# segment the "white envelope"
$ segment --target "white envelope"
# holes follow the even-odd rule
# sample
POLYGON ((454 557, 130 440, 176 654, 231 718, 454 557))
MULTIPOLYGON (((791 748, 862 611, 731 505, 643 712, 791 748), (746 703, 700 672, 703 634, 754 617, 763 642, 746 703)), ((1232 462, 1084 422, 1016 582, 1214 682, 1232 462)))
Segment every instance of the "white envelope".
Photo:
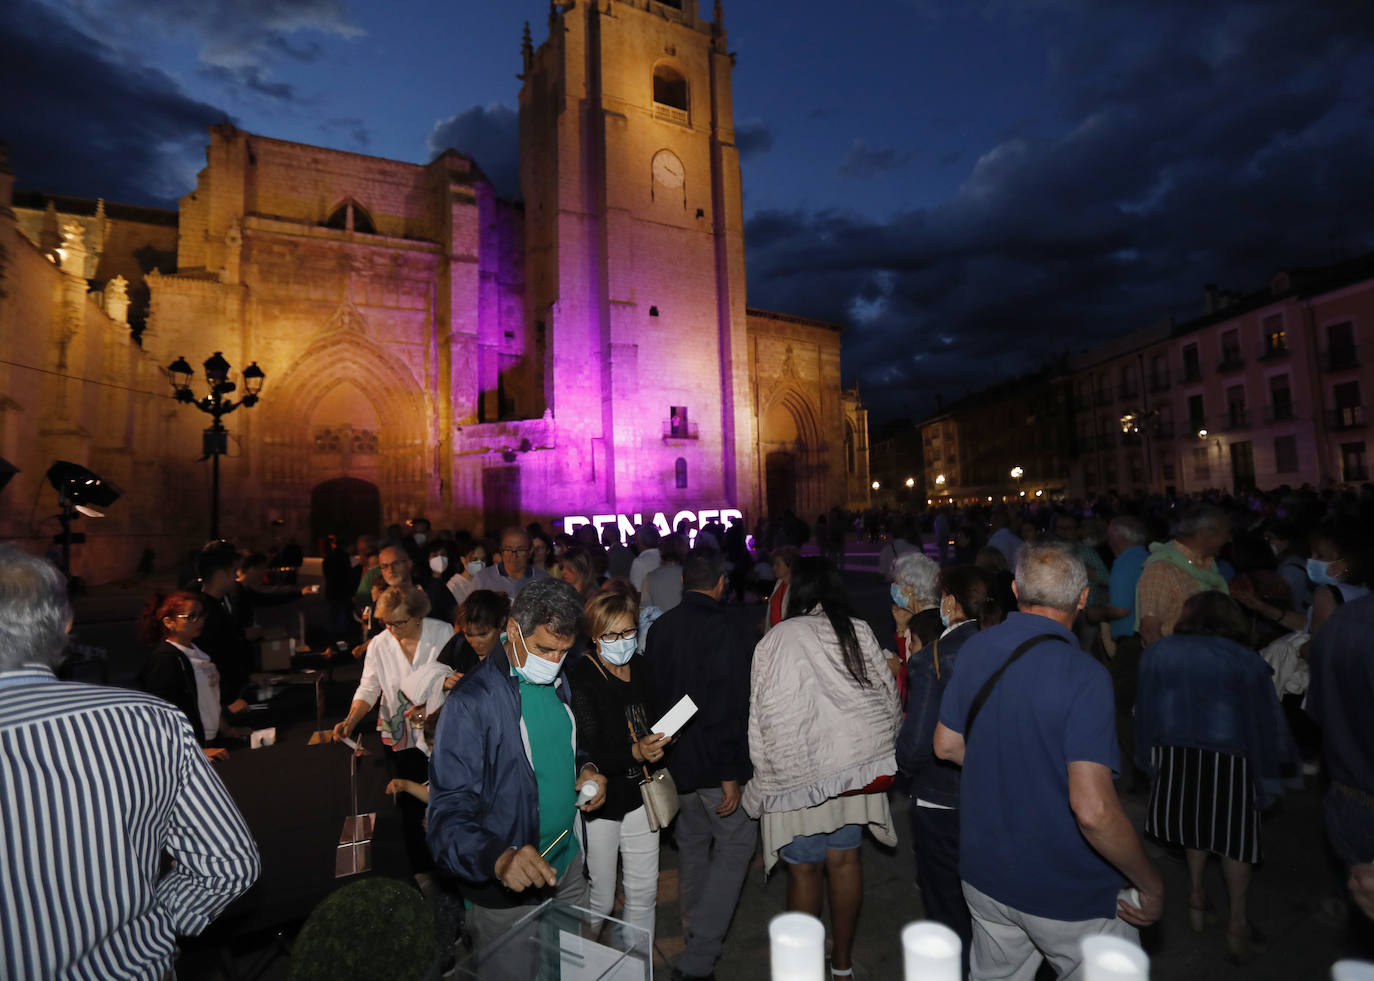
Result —
POLYGON ((661 733, 669 737, 675 736, 682 727, 697 711, 697 707, 689 695, 684 695, 662 718, 650 728, 650 732, 654 734, 661 733))

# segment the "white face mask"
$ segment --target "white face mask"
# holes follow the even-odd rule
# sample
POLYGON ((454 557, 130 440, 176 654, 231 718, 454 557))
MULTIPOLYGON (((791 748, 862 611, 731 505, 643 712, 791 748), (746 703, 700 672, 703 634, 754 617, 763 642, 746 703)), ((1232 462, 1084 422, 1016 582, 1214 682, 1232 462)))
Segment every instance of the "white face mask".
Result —
POLYGON ((473 575, 485 568, 485 563, 480 559, 471 559, 466 565, 465 570, 468 574, 473 575))
POLYGON ((417 545, 423 545, 427 539, 427 534, 423 532, 417 532, 412 536, 417 545))
POLYGON ((622 666, 629 662, 636 652, 637 640, 636 636, 609 641, 601 641, 599 648, 601 657, 608 663, 618 666, 622 666))
POLYGON ((442 554, 437 554, 429 557, 429 565, 431 569, 436 575, 441 574, 448 568, 448 557, 442 554))
POLYGON ((516 626, 519 637, 520 646, 524 649, 525 661, 524 666, 515 666, 515 670, 526 682, 536 685, 547 685, 553 683, 562 667, 562 658, 557 662, 553 662, 533 654, 529 649, 523 637, 523 632, 517 622, 516 626))

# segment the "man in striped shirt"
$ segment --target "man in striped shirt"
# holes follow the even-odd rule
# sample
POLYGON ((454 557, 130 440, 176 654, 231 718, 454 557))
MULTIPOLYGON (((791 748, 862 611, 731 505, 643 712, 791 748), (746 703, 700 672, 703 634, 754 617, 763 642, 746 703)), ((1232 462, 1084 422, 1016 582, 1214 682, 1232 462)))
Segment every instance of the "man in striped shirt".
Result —
POLYGON ((9 546, 0 546, 0 976, 9 979, 161 979, 170 976, 177 951, 175 937, 196 934, 258 878, 257 848, 239 812, 197 744, 187 719, 172 705, 141 693, 58 681, 52 671, 62 658, 71 616, 63 578, 53 566, 9 546))

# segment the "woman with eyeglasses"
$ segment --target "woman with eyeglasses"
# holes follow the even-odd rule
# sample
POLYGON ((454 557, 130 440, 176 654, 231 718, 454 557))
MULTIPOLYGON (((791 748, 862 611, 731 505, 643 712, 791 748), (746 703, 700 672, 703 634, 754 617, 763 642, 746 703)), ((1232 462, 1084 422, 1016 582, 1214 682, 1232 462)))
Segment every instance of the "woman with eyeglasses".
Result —
POLYGON ((638 602, 624 591, 608 591, 595 594, 586 605, 586 624, 594 649, 568 669, 579 748, 588 751, 592 763, 608 778, 605 803, 586 824, 587 868, 591 879, 590 908, 602 917, 610 913, 615 894, 617 858, 622 866, 624 901, 622 919, 653 934, 658 880, 659 833, 650 829, 638 784, 660 766, 669 738, 649 732, 651 688, 644 659, 636 656, 638 602))
POLYGON ((219 736, 221 717, 219 673, 209 656, 195 644, 204 626, 204 614, 199 595, 190 592, 178 591, 165 595, 156 592, 145 606, 140 618, 140 633, 153 650, 139 673, 139 686, 145 691, 173 704, 186 715, 205 754, 211 761, 228 758, 225 748, 207 748, 206 742, 219 736))
MULTIPOLYGON (((429 599, 420 587, 399 585, 388 588, 376 601, 376 617, 383 623, 383 630, 368 643, 362 675, 345 719, 333 728, 335 739, 348 738, 374 705, 380 704, 377 725, 383 743, 391 750, 386 754, 393 777, 423 783, 428 777, 428 756, 417 746, 424 720, 421 713, 406 711, 414 707, 402 690, 405 680, 435 662, 454 632, 450 623, 425 616, 430 610, 429 599)), ((425 842, 423 823, 425 806, 407 794, 400 799, 403 834, 410 865, 422 887, 427 887, 434 863, 425 842)))

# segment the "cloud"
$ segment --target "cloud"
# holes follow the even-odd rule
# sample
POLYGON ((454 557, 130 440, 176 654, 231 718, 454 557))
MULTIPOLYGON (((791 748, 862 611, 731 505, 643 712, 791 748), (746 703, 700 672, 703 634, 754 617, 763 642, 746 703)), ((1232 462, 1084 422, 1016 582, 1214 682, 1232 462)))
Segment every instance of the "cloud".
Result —
POLYGON ((340 117, 328 119, 318 124, 317 128, 319 132, 330 135, 343 133, 352 141, 356 148, 365 149, 370 146, 372 137, 371 132, 367 127, 365 121, 359 117, 340 117))
POLYGON ((871 179, 900 168, 911 160, 912 153, 899 151, 892 147, 869 148, 863 140, 855 138, 845 156, 835 171, 840 177, 863 179, 871 179))
POLYGON ((295 89, 287 83, 268 81, 268 74, 255 65, 247 65, 232 69, 214 65, 205 65, 199 71, 200 76, 229 88, 239 87, 253 94, 280 102, 290 102, 296 99, 295 89))
POLYGON ((9 145, 12 168, 21 187, 140 204, 167 206, 193 187, 210 125, 228 119, 223 109, 187 97, 173 80, 158 70, 130 64, 97 38, 86 35, 34 0, 11 0, 6 17, 0 17, 0 89, 11 96, 0 101, 0 132, 9 145))
MULTIPOLYGON (((1301 8, 1264 1, 1224 5, 1202 23, 1192 5, 1134 3, 1112 17, 1052 19, 1078 7, 1076 2, 986 4, 986 16, 1041 17, 1056 52, 1050 85, 1069 125, 1047 136, 1024 132, 968 152, 969 165, 957 190, 937 205, 870 219, 839 211, 773 211, 754 214, 746 228, 750 303, 849 323, 844 354, 845 383, 857 381, 875 418, 925 415, 937 394, 952 397, 1037 366, 1062 352, 1083 350, 1169 315, 1184 319, 1201 314, 1202 283, 1243 291, 1262 288, 1277 269, 1322 265, 1374 247, 1374 129, 1366 94, 1374 84, 1374 27, 1342 4, 1301 8)), ((856 164, 877 154, 857 143, 856 164)))
POLYGON ((519 170, 519 123, 516 111, 500 103, 487 106, 475 106, 447 119, 436 122, 426 141, 430 153, 436 155, 449 148, 455 149, 474 159, 500 195, 517 198, 520 193, 519 170))
POLYGON ((773 146, 774 137, 771 128, 761 121, 754 120, 737 125, 735 129, 735 144, 741 159, 745 160, 765 153, 773 146))
POLYGON ((72 9, 82 29, 93 36, 110 36, 123 46, 137 52, 147 32, 176 37, 187 34, 196 40, 202 75, 217 82, 277 101, 288 101, 296 98, 292 87, 273 78, 272 66, 281 56, 299 62, 317 61, 327 53, 321 39, 355 40, 365 34, 353 21, 342 0, 84 0, 72 9))

